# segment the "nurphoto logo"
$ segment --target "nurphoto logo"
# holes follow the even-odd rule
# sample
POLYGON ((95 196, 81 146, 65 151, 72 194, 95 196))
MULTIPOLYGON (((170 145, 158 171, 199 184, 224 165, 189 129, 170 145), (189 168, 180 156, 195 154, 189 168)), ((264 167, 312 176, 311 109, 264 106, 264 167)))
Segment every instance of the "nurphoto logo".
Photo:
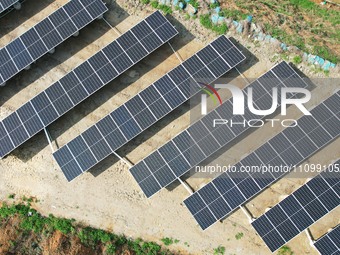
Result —
MULTIPOLYGON (((213 86, 201 83, 204 94, 201 95, 201 115, 207 115, 207 94, 216 106, 217 102, 216 97, 218 100, 220 105, 222 105, 222 100, 215 88, 227 89, 232 93, 233 109, 233 115, 245 115, 246 110, 254 115, 263 116, 273 114, 280 105, 280 114, 284 117, 287 113, 287 109, 288 105, 294 105, 305 115, 312 115, 303 105, 311 99, 311 95, 310 91, 304 88, 287 87, 279 88, 273 88, 271 94, 272 98, 271 107, 268 109, 256 109, 253 99, 253 95, 256 88, 250 87, 245 89, 247 96, 244 93, 240 88, 231 84, 216 84, 214 89, 213 86), (291 98, 288 96, 294 94, 303 95, 298 98, 291 98), (245 105, 247 105, 247 109, 245 109, 245 105)), ((281 125, 285 127, 293 127, 297 125, 296 119, 286 119, 282 120, 276 119, 255 119, 245 120, 241 122, 233 122, 233 119, 224 119, 222 118, 218 119, 214 119, 212 124, 214 128, 218 125, 223 125, 228 124, 232 126, 234 125, 238 125, 254 127, 260 127, 264 125, 265 121, 272 123, 273 127, 275 122, 281 122, 281 125)))

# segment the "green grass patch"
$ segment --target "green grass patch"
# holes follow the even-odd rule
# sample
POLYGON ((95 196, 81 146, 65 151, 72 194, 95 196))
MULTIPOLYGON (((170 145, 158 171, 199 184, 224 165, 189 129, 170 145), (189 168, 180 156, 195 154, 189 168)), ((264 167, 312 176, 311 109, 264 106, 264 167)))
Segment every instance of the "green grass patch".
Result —
POLYGON ((302 57, 299 55, 295 56, 293 59, 293 63, 296 65, 301 63, 302 61, 302 57))
POLYGON ((151 5, 153 8, 157 8, 159 4, 159 2, 157 1, 151 1, 151 5))
POLYGON ((190 4, 195 8, 197 8, 195 9, 199 8, 199 2, 196 0, 191 0, 187 3, 190 4))
POLYGON ((158 5, 157 9, 161 10, 164 14, 170 14, 172 13, 172 9, 171 7, 167 5, 161 4, 162 5, 158 5))
POLYGON ((206 28, 211 30, 220 35, 225 34, 228 30, 228 28, 226 24, 224 23, 225 24, 216 25, 212 23, 211 19, 209 14, 205 14, 207 15, 201 15, 200 18, 200 22, 202 26, 206 28))
POLYGON ((335 54, 331 53, 330 49, 326 46, 319 46, 317 45, 313 47, 312 54, 320 56, 327 60, 332 61, 330 62, 337 63, 340 59, 335 54))
POLYGON ((323 8, 317 4, 309 0, 289 0, 290 3, 295 7, 301 10, 303 10, 313 14, 319 17, 332 23, 332 25, 339 25, 340 23, 340 12, 335 10, 331 10, 324 8, 323 8))
POLYGON ((219 14, 220 16, 228 18, 232 18, 234 20, 243 20, 247 18, 247 14, 244 13, 238 10, 228 9, 222 9, 219 14))
POLYGON ((212 9, 214 9, 220 6, 221 5, 217 2, 213 3, 212 3, 208 6, 212 9))

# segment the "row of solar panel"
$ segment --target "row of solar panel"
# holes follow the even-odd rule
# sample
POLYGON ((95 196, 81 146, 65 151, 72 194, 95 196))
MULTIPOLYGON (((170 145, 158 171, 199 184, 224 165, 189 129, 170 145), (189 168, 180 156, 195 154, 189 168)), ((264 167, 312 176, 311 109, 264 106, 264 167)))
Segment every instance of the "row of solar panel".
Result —
POLYGON ((150 53, 177 34, 177 32, 174 28, 161 13, 157 11, 126 33, 110 44, 45 90, 3 120, 0 125, 0 157, 4 156, 65 113, 79 103, 109 82, 150 53))
POLYGON ((340 92, 338 92, 313 109, 310 116, 305 116, 297 120, 298 126, 287 128, 264 144, 234 166, 238 170, 236 174, 228 173, 224 173, 186 199, 184 202, 203 230, 210 226, 218 220, 226 216, 239 206, 280 178, 286 173, 284 171, 261 173, 246 173, 240 171, 241 166, 259 166, 263 165, 284 166, 290 169, 295 165, 297 165, 324 146, 339 136, 340 132, 340 122, 337 116, 340 114, 340 92))
POLYGON ((315 177, 290 195, 253 222, 252 225, 265 242, 272 252, 276 250, 315 222, 340 205, 340 178, 339 173, 335 172, 336 168, 340 166, 340 159, 322 173, 315 177))
POLYGON ((55 47, 68 38, 100 16, 108 10, 104 3, 100 0, 72 0, 70 1, 26 32, 14 40, 4 47, 0 49, 0 84, 4 83, 16 74, 28 66, 55 47))
POLYGON ((240 53, 226 37, 222 36, 158 80, 134 97, 121 106, 116 109, 95 125, 91 127, 82 134, 57 151, 54 156, 69 181, 96 164, 106 157, 161 118, 183 103, 200 90, 200 87, 197 82, 203 80, 209 83, 215 80, 243 60, 244 56, 240 53))
POLYGON ((338 225, 338 226, 319 239, 314 243, 314 245, 321 255, 340 255, 340 225, 338 225))
MULTIPOLYGON (((184 174, 197 164, 248 129, 249 128, 242 125, 235 125, 229 128, 227 125, 213 126, 213 119, 231 119, 233 122, 242 123, 246 120, 259 118, 246 110, 246 115, 233 115, 233 105, 230 99, 210 113, 202 118, 172 140, 154 152, 130 169, 132 174, 148 198, 184 174)), ((307 86, 302 79, 298 77, 294 71, 286 62, 282 62, 248 86, 256 91, 253 96, 254 103, 258 108, 267 109, 271 107, 272 98, 271 91, 273 88, 288 87, 303 87, 307 86)))
POLYGON ((18 0, 1 0, 0 3, 0 13, 4 12, 6 10, 11 7, 18 2, 20 1, 18 0))

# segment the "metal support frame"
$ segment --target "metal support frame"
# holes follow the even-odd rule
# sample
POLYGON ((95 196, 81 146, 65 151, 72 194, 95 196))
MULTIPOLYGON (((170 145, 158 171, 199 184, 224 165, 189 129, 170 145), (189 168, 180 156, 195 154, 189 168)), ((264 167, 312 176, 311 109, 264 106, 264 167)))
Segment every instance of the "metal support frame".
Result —
POLYGON ((183 63, 183 59, 181 57, 178 53, 176 50, 175 52, 175 50, 171 44, 170 43, 169 41, 168 44, 178 59, 179 59, 180 63, 183 63))
POLYGON ((130 163, 132 162, 130 162, 124 158, 119 155, 119 154, 114 151, 113 150, 113 154, 116 156, 122 161, 130 167, 128 168, 130 168, 134 165, 130 163))
POLYGON ((248 79, 243 73, 239 71, 239 70, 236 66, 234 67, 237 72, 238 72, 241 77, 242 75, 242 77, 248 84, 248 85, 252 83, 248 80, 248 79))
POLYGON ((311 232, 309 228, 308 227, 305 231, 310 244, 310 245, 314 247, 315 240, 313 238, 311 232))
POLYGON ((177 178, 178 180, 181 184, 188 192, 191 196, 194 192, 193 188, 185 181, 183 180, 179 177, 177 178))
POLYGON ((18 10, 20 9, 16 9, 15 6, 16 4, 17 6, 19 2, 20 4, 20 8, 21 6, 26 0, 22 0, 24 1, 19 1, 10 7, 3 11, 4 12, 0 14, 0 18, 4 17, 5 16, 14 10, 18 10))
POLYGON ((114 27, 103 17, 102 19, 108 24, 111 29, 115 31, 118 35, 119 36, 123 35, 122 34, 116 27, 114 27))
POLYGON ((52 140, 50 134, 45 126, 44 131, 45 135, 48 141, 50 147, 52 151, 53 154, 55 152, 52 144, 52 140))
POLYGON ((246 216, 248 219, 249 223, 252 223, 255 219, 251 214, 249 210, 243 205, 241 205, 239 206, 242 211, 246 216))

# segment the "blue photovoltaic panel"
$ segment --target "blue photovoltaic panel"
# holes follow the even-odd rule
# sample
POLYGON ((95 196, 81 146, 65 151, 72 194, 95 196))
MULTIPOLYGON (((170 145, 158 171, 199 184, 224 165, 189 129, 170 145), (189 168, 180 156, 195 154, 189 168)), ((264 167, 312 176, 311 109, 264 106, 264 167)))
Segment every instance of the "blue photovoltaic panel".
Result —
POLYGON ((6 10, 10 7, 14 5, 16 3, 20 1, 18 0, 1 0, 0 3, 0 13, 1 13, 6 10))
POLYGON ((338 226, 323 236, 314 243, 314 245, 321 255, 339 255, 340 253, 340 225, 338 225, 338 226))
MULTIPOLYGON (((55 151, 54 156, 66 177, 70 181, 99 162, 153 124, 161 118, 186 101, 202 88, 196 83, 208 77, 205 73, 209 73, 210 78, 204 82, 212 82, 231 69, 246 58, 243 55, 231 42, 227 37, 221 36, 209 45, 172 70, 134 97, 116 109, 103 119, 79 136, 56 152, 55 151), (78 148, 76 153, 70 146, 78 141, 83 145, 78 148), (94 156, 90 162, 88 159, 92 155, 94 156), (96 139, 90 139, 90 137, 96 137, 96 139), (67 157, 72 154, 75 157, 67 157), (86 158, 86 163, 82 161, 86 158)), ((137 36, 141 36, 143 31, 152 29, 143 23, 138 27, 130 32, 137 36)), ((155 21, 150 21, 150 25, 155 26, 155 21)))
MULTIPOLYGON (((117 77, 126 70, 176 35, 177 31, 159 11, 157 11, 148 17, 134 28, 124 34, 77 67, 72 71, 46 89, 3 120, 0 124, 0 157, 3 157, 11 151, 30 138, 99 89, 117 77), (139 35, 131 37, 131 31, 137 27, 141 28, 142 26, 150 28, 148 33, 140 33, 139 35), (148 24, 149 20, 153 27, 148 24), (163 39, 159 38, 161 34, 163 39)), ((83 160, 79 165, 85 167, 93 161, 95 157, 92 153, 88 153, 81 156, 83 160)), ((72 145, 75 149, 74 154, 81 150, 86 144, 82 141, 77 141, 72 145)), ((99 154, 105 149, 96 147, 99 154)), ((73 14, 76 10, 72 7, 69 12, 73 14)), ((65 161, 68 155, 65 155, 65 161)))
MULTIPOLYGON (((248 128, 241 125, 234 126, 230 129, 225 125, 213 127, 213 119, 231 119, 235 122, 241 122, 245 120, 241 115, 232 116, 232 104, 230 99, 195 123, 186 130, 131 168, 130 171, 148 198, 172 182, 213 153, 248 129, 248 128), (160 163, 155 165, 155 161, 160 163), (169 153, 172 156, 168 157, 169 153)), ((271 70, 249 85, 258 91, 260 88, 262 93, 254 94, 253 99, 256 105, 260 105, 262 101, 272 101, 271 94, 272 87, 284 87, 291 86, 286 82, 293 78, 297 80, 296 86, 303 87, 307 86, 303 80, 297 76, 295 72, 285 61, 276 66, 271 70), (286 78, 277 78, 281 72, 285 72, 286 78)), ((258 118, 258 116, 252 116, 246 113, 245 118, 247 119, 258 118)), ((267 109, 259 106, 255 108, 267 109)))
MULTIPOLYGON (((306 115, 297 120, 297 126, 293 127, 288 127, 239 162, 234 166, 236 173, 234 174, 225 172, 186 199, 184 203, 202 228, 205 229, 226 216, 234 210, 284 175, 289 170, 291 170, 294 165, 298 165, 313 154, 338 137, 340 133, 340 121, 338 117, 340 113, 340 92, 337 92, 310 111, 312 115, 306 115), (265 173, 245 173, 240 171, 241 167, 254 166, 285 166, 285 171, 274 171, 265 173), (204 198, 204 194, 208 191, 216 196, 216 199, 210 196, 204 198)), ((279 240, 278 236, 273 237, 274 240, 279 240)))
MULTIPOLYGON (((340 168, 340 160, 331 165, 326 170, 315 177, 272 208, 256 220, 252 222, 253 226, 272 252, 276 250, 300 233, 334 209, 340 204, 340 177, 338 173, 333 171, 340 168)), ((321 253, 324 254, 333 254, 331 253, 321 253)))
POLYGON ((6 82, 12 77, 28 66, 71 36, 100 16, 108 10, 104 3, 100 0, 72 0, 57 10, 26 32, 14 40, 4 47, 0 49, 0 85, 6 82))

